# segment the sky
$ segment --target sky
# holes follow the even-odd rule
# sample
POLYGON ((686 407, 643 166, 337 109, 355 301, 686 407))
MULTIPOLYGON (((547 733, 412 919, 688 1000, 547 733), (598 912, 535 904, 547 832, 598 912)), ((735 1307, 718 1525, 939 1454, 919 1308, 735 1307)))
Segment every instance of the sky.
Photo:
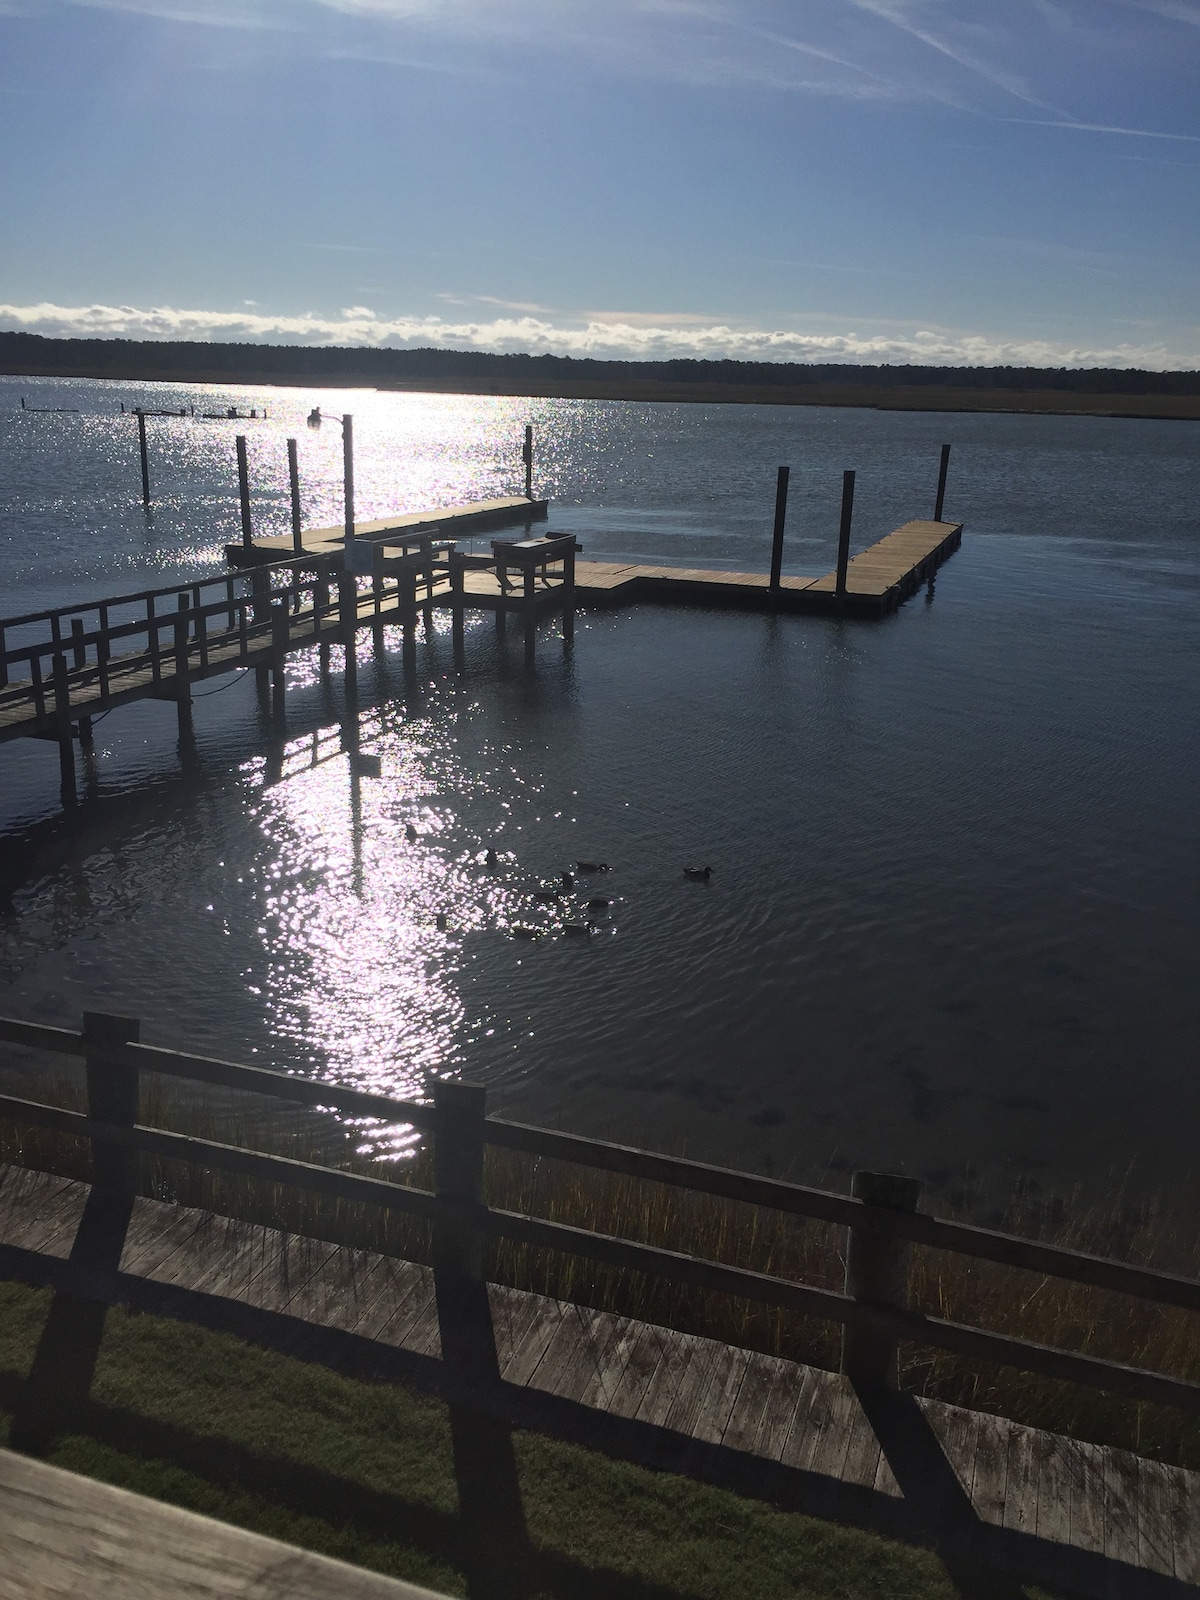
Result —
POLYGON ((671 357, 1200 368, 1200 0, 111 0, 0 0, 0 328, 55 334, 468 348, 643 359, 671 357))

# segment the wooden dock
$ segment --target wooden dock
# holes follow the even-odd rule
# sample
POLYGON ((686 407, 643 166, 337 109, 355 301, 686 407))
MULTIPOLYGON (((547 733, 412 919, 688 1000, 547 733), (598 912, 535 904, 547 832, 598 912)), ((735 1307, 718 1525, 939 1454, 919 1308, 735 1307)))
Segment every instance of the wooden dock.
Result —
MULTIPOLYGON (((355 523, 355 540, 368 544, 383 543, 427 532, 440 540, 524 525, 527 529, 548 517, 548 500, 509 496, 432 510, 355 523)), ((340 559, 345 547, 345 526, 303 530, 298 545, 294 536, 267 536, 225 545, 226 559, 237 568, 272 564, 302 554, 340 559)))
POLYGON ((7 1166, 0 1169, 0 1276, 224 1329, 258 1343, 379 1379, 408 1382, 516 1426, 543 1431, 660 1469, 679 1472, 791 1509, 925 1544, 1032 1582, 1101 1600, 1181 1600, 1200 1584, 1200 1474, 932 1401, 864 1390, 839 1375, 523 1291, 488 1284, 480 1321, 440 1291, 430 1268, 144 1198, 133 1200, 104 1264, 79 1249, 91 1192, 87 1185, 7 1166))

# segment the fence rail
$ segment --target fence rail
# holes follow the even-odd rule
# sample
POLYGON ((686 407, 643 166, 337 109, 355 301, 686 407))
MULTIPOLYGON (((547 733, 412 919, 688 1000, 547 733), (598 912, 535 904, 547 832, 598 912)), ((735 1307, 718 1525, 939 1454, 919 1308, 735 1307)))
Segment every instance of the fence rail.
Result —
POLYGON ((435 1259, 461 1279, 481 1279, 484 1238, 573 1255, 603 1265, 739 1298, 843 1326, 843 1370, 866 1381, 894 1382, 896 1347, 905 1341, 1200 1414, 1200 1384, 923 1314, 908 1307, 907 1252, 912 1243, 1190 1311, 1200 1311, 1200 1282, 919 1212, 912 1181, 860 1174, 862 1195, 849 1196, 490 1117, 482 1088, 451 1082, 436 1083, 433 1104, 390 1097, 140 1043, 138 1020, 86 1012, 82 1031, 0 1017, 0 1042, 84 1059, 87 1075, 88 1113, 0 1095, 0 1118, 45 1127, 91 1142, 94 1183, 133 1189, 139 1152, 413 1215, 433 1224, 435 1259), (604 1170, 847 1228, 847 1292, 796 1282, 647 1244, 491 1207, 485 1202, 483 1153, 486 1145, 604 1170), (434 1191, 141 1125, 136 1120, 141 1073, 152 1072, 323 1109, 410 1125, 433 1134, 434 1191))

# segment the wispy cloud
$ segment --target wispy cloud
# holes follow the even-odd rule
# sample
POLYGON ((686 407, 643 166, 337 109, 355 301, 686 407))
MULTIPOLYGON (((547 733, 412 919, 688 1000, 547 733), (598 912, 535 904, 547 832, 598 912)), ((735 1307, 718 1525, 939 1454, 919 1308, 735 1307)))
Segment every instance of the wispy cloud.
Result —
POLYGON ((23 306, 0 304, 0 328, 58 336, 407 348, 430 347, 645 360, 687 357, 803 362, 1098 366, 1188 370, 1200 367, 1200 332, 1193 348, 1171 348, 1161 343, 1068 345, 1045 340, 1001 338, 963 330, 880 325, 875 331, 826 333, 744 326, 715 320, 695 324, 678 315, 672 321, 646 320, 643 313, 602 313, 570 325, 528 315, 455 322, 438 317, 379 318, 366 307, 350 307, 338 318, 310 312, 299 316, 274 316, 245 308, 233 311, 93 305, 64 307, 49 302, 23 306))
POLYGON ((1034 119, 1005 117, 998 120, 1020 125, 1139 138, 1192 143, 1200 143, 1200 135, 1159 130, 1067 120, 1034 119))

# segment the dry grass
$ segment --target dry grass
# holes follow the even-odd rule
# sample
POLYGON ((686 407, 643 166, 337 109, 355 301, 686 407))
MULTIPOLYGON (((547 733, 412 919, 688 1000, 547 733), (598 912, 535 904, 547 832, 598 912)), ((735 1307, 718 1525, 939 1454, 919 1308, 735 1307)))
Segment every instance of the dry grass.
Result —
MULTIPOLYGON (((844 1230, 683 1190, 498 1150, 488 1151, 485 1192, 491 1205, 833 1289, 843 1281, 844 1230)), ((913 1304, 930 1314, 1200 1382, 1200 1347, 1191 1313, 946 1253, 916 1248, 911 1273, 913 1304)), ((559 1254, 501 1243, 494 1248, 488 1271, 498 1281, 823 1367, 837 1367, 839 1330, 830 1324, 559 1254)), ((1120 1445, 1154 1457, 1200 1467, 1200 1422, 1168 1409, 1125 1401, 1091 1390, 912 1346, 902 1352, 902 1382, 913 1391, 1100 1443, 1120 1445)), ((142 1191, 155 1197, 416 1260, 429 1260, 428 1227, 413 1219, 209 1170, 143 1157, 142 1191)), ((233 1096, 220 1109, 182 1097, 176 1085, 150 1078, 143 1090, 141 1120, 189 1134, 320 1162, 424 1188, 432 1187, 428 1150, 401 1165, 378 1163, 356 1152, 352 1133, 331 1120, 305 1114, 281 1126, 279 1105, 233 1096)), ((1017 1195, 1002 1223, 1006 1231, 1200 1278, 1200 1236, 1157 1204, 1130 1206, 1119 1195, 1106 1207, 1032 1201, 1017 1195)), ((86 1179, 89 1153, 82 1141, 0 1120, 0 1160, 86 1179)), ((78 1108, 80 1091, 65 1082, 43 1093, 46 1100, 78 1108)))

